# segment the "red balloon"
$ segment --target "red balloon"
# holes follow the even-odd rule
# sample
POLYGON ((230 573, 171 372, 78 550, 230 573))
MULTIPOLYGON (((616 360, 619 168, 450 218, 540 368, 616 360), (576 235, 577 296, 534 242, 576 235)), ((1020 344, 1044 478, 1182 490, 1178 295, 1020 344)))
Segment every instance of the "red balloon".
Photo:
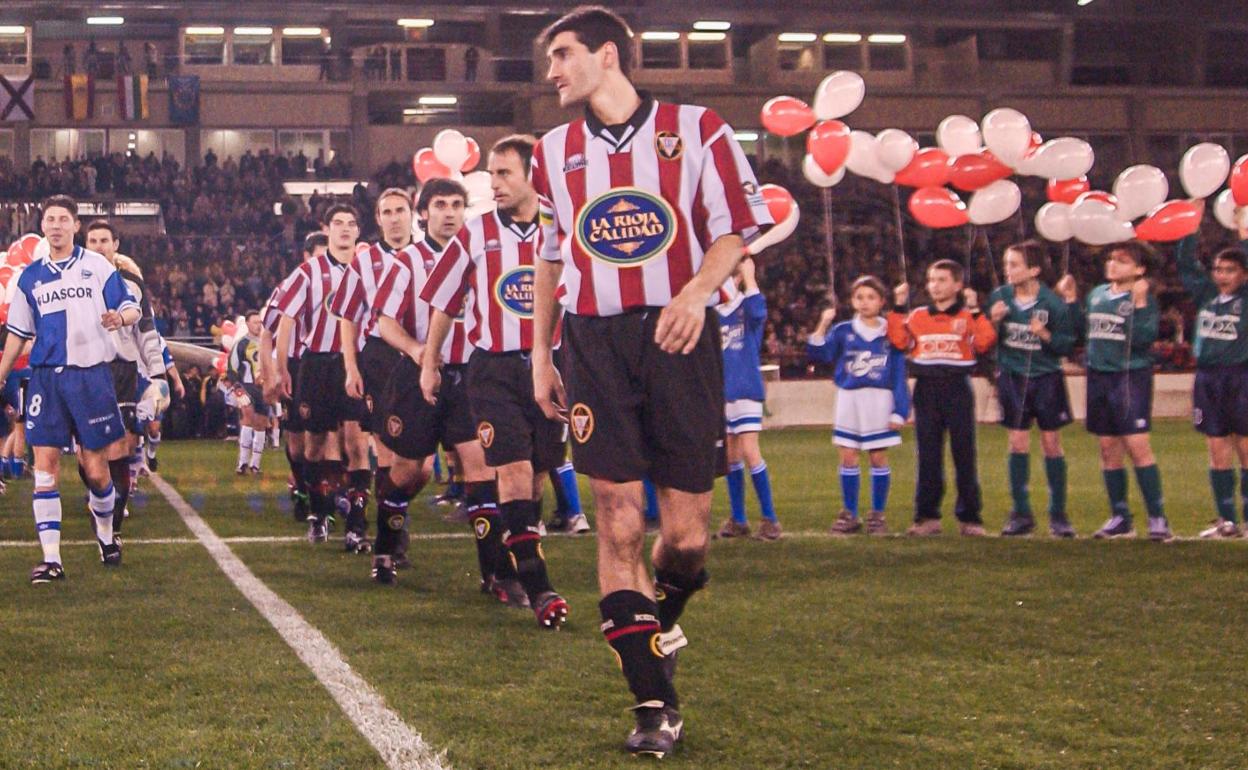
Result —
POLYGON ((1111 193, 1103 191, 1086 191, 1078 196, 1074 202, 1076 204, 1083 200, 1098 200, 1103 202, 1116 209, 1118 204, 1118 200, 1116 196, 1111 193))
POLYGON ((949 175, 950 183, 959 190, 972 191, 977 190, 999 180, 1007 178, 1013 173, 1012 169, 1002 163, 989 151, 961 156, 951 162, 949 175))
POLYGON ((808 104, 801 100, 790 96, 778 96, 766 101, 761 110, 761 121, 766 130, 783 137, 793 136, 808 129, 814 124, 816 119, 813 111, 808 104))
POLYGON ((1248 206, 1248 155, 1244 155, 1237 160, 1232 170, 1229 183, 1233 200, 1237 206, 1248 206))
POLYGON ((908 205, 910 213, 923 225, 936 229, 954 227, 969 224, 969 217, 965 203, 952 191, 944 187, 933 186, 919 188, 911 194, 908 205))
POLYGON ((431 148, 426 147, 418 150, 413 159, 413 170, 418 179, 422 184, 430 179, 437 178, 450 178, 451 170, 437 160, 431 148))
POLYGON ((1189 200, 1171 200, 1152 210, 1143 221, 1136 226, 1136 237, 1144 241, 1170 242, 1182 239, 1198 231, 1202 217, 1201 210, 1189 200))
POLYGON ((8 265, 0 266, 0 287, 6 287, 14 272, 14 268, 8 265))
POLYGON ((850 129, 846 124, 838 120, 830 120, 818 123, 807 137, 807 151, 814 159, 816 163, 824 173, 830 175, 834 174, 845 164, 850 148, 850 129))
POLYGON ((931 147, 919 150, 909 164, 896 174, 894 180, 896 184, 919 188, 936 187, 942 187, 948 182, 950 173, 950 159, 946 152, 938 148, 931 147))
POLYGON ((1085 175, 1075 179, 1063 180, 1048 180, 1046 192, 1049 201, 1068 204, 1073 204, 1078 197, 1090 190, 1090 185, 1085 175))
POLYGON ((463 173, 468 173, 474 170, 480 161, 481 157, 480 147, 476 140, 470 137, 465 137, 469 152, 469 156, 459 170, 463 173))
POLYGON ((20 267, 32 261, 31 256, 24 251, 20 244, 16 242, 10 246, 5 259, 6 266, 16 267, 20 267))
POLYGON ((778 224, 786 219, 794 203, 792 196, 786 189, 774 184, 767 184, 760 187, 760 192, 774 223, 778 224))
POLYGON ((222 350, 213 361, 213 367, 218 375, 222 375, 226 372, 227 354, 222 350))

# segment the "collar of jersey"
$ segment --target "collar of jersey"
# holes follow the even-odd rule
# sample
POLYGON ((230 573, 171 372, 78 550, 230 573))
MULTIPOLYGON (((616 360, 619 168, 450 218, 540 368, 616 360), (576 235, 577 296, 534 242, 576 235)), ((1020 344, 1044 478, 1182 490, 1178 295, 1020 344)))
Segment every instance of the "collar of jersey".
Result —
POLYGON ((81 256, 83 249, 79 246, 75 245, 70 255, 63 260, 58 262, 53 260, 50 253, 45 258, 45 262, 50 272, 55 273, 60 273, 72 266, 81 256))
POLYGON ((526 240, 533 236, 537 230, 536 220, 531 220, 526 222, 514 220, 511 216, 501 209, 495 209, 497 217, 500 224, 514 233, 522 240, 526 240))
POLYGON ((878 326, 873 328, 866 325, 856 313, 851 322, 852 327, 856 334, 868 342, 873 341, 887 333, 887 324, 880 318, 881 322, 878 326))
POLYGON ((609 126, 601 122, 587 104, 585 111, 585 124, 591 136, 602 139, 612 146, 615 151, 619 151, 628 145, 641 127, 649 120, 656 106, 654 98, 648 91, 638 90, 638 95, 641 99, 641 104, 624 123, 609 126))
POLYGON ((951 316, 955 316, 963 309, 964 305, 963 299, 960 295, 956 298, 954 303, 944 310, 938 309, 934 303, 928 303, 927 308, 930 315, 938 315, 943 314, 951 316))

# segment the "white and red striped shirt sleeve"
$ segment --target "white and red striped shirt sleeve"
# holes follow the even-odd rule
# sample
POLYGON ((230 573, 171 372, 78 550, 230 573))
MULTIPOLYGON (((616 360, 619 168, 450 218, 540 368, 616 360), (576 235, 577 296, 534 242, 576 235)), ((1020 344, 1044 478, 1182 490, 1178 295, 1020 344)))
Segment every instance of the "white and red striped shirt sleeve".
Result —
POLYGON ((406 253, 400 253, 395 256, 381 280, 375 300, 379 316, 391 318, 399 322, 409 334, 416 336, 416 331, 410 324, 411 287, 413 276, 413 267, 406 253))
POLYGON ((466 225, 450 243, 438 258, 433 270, 420 293, 420 298, 435 308, 444 312, 453 317, 458 316, 462 310, 468 286, 467 279, 473 267, 472 253, 469 230, 466 225))
POLYGON ((351 264, 347 268, 334 294, 330 304, 330 312, 339 318, 359 324, 363 324, 367 319, 369 309, 365 290, 359 271, 364 266, 360 264, 362 253, 357 253, 351 264))
POLYGON ((308 303, 309 279, 308 263, 305 262, 295 269, 285 280, 279 288, 279 295, 276 301, 275 306, 280 313, 299 321, 305 312, 308 303))
POLYGON ((703 144, 703 156, 697 198, 704 212, 704 224, 699 234, 707 239, 702 245, 704 252, 720 237, 734 233, 743 237, 747 242, 757 236, 763 228, 774 223, 758 189, 757 180, 731 128, 713 110, 705 109, 697 123, 703 144))

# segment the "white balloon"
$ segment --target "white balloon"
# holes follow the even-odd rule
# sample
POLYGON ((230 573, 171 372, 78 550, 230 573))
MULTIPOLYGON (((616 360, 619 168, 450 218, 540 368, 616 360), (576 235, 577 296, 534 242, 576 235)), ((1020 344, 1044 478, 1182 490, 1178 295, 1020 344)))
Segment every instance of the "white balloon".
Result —
POLYGON ((996 224, 1009 218, 1017 211, 1021 203, 1021 192, 1017 184, 1009 180, 998 180, 972 193, 968 206, 968 216, 972 224, 981 225, 996 224))
POLYGON ((1238 229, 1236 221, 1236 206, 1231 189, 1226 189, 1221 192, 1215 200, 1214 209, 1215 217, 1219 223, 1228 229, 1234 230, 1238 229))
POLYGON ((987 113, 982 122, 982 134, 985 145, 1002 163, 1012 167, 1022 161, 1026 152, 1030 146, 1032 132, 1029 120, 1019 111, 1008 108, 999 108, 987 113))
POLYGON ((918 144, 907 132, 898 129, 890 128, 882 131, 876 136, 877 146, 877 157, 881 166, 891 172, 896 173, 909 165, 918 149, 918 144))
POLYGON ((836 172, 830 175, 826 174, 811 155, 807 154, 803 159, 802 170, 806 179, 813 184, 822 188, 829 188, 841 183, 846 173, 846 166, 842 165, 836 172))
POLYGON ((50 255, 50 246, 46 238, 47 237, 41 237, 33 250, 32 261, 37 261, 45 258, 50 255))
POLYGON ((5 288, 4 300, 4 305, 10 305, 16 294, 18 280, 25 267, 17 267, 12 273, 8 283, 5 288))
POLYGON ((947 117, 938 125, 936 137, 938 145, 952 158, 979 152, 982 144, 978 125, 970 118, 963 115, 952 115, 947 117))
POLYGON ((1070 239, 1073 234, 1069 217, 1071 204, 1055 202, 1047 202, 1037 212, 1035 219, 1036 231, 1045 239, 1052 242, 1064 242, 1070 239))
POLYGON ((466 139, 460 131, 453 129, 444 129, 435 136, 432 147, 436 159, 453 172, 458 172, 469 156, 470 150, 466 139))
POLYGON ((1047 141, 1041 145, 1030 158, 1023 161, 1017 168, 1022 173, 1049 179, 1073 179, 1086 175, 1093 165, 1095 157, 1091 146, 1085 141, 1070 136, 1047 141))
POLYGON ((859 130, 852 130, 850 137, 850 148, 845 164, 848 169, 859 176, 874 178, 885 170, 879 166, 877 154, 877 140, 870 132, 859 130))
POLYGON ((493 200, 493 193, 490 174, 486 171, 473 171, 463 177, 463 184, 468 193, 468 206, 472 207, 479 203, 493 200))
POLYGON ((838 119, 850 114, 861 104, 865 95, 865 84, 861 76, 854 72, 841 70, 834 72, 824 78, 816 89, 812 108, 819 121, 838 119))
POLYGON ((1219 145, 1211 143, 1202 143, 1194 146, 1185 153, 1181 161, 1179 171, 1182 185, 1190 198, 1207 198, 1219 189, 1226 180, 1231 168, 1230 156, 1225 149, 1219 145))
POLYGON ((1118 200, 1117 216, 1123 220, 1132 220, 1143 216, 1166 201, 1169 191, 1168 182, 1163 172, 1155 166, 1147 165, 1135 165, 1124 170, 1117 178, 1113 186, 1113 193, 1118 200))
POLYGON ((1101 199, 1084 197, 1071 206, 1069 219, 1074 237, 1086 244, 1098 246, 1125 241, 1135 236, 1135 231, 1130 222, 1118 219, 1115 215, 1115 207, 1101 199))
POLYGON ((775 223, 767 232, 751 241, 747 246, 748 254, 756 255, 765 249, 788 238, 795 230, 800 219, 800 209, 795 200, 785 217, 779 222, 775 223))

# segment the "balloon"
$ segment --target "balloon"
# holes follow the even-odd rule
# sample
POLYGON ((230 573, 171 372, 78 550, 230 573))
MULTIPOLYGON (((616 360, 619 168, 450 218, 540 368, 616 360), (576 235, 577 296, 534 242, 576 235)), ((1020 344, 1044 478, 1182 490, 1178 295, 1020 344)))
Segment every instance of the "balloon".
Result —
POLYGON ((1228 229, 1237 230, 1236 215, 1235 216, 1236 204, 1231 189, 1226 189, 1219 194, 1215 202, 1214 211, 1215 217, 1220 224, 1228 229))
POLYGON ((493 193, 490 173, 486 171, 474 171, 464 175, 463 184, 468 193, 468 205, 472 206, 485 201, 493 201, 493 193))
POLYGON ((1086 175, 1093 165, 1095 157, 1093 150, 1087 142, 1073 137, 1063 137, 1058 139, 1051 140, 1041 145, 1031 157, 1024 160, 1018 167, 1019 172, 1049 179, 1072 179, 1086 175))
POLYGON ((938 126, 936 136, 938 146, 953 158, 980 151, 981 147, 981 139, 978 125, 971 118, 961 115, 953 115, 945 118, 938 126))
POLYGON ((942 150, 938 148, 924 148, 917 152, 910 163, 896 174, 895 180, 897 184, 919 188, 928 187, 942 187, 948 182, 950 171, 949 156, 942 150))
POLYGON ((951 161, 949 176, 950 182, 954 187, 964 191, 975 191, 996 181, 1005 179, 1013 173, 1011 168, 1002 163, 991 153, 986 151, 959 156, 951 161))
POLYGON ((1030 158, 1043 143, 1043 138, 1038 132, 1032 131, 1028 147, 1024 154, 1024 159, 1030 158))
POLYGON ((968 216, 971 223, 978 225, 989 225, 1001 222, 1014 215, 1021 203, 1021 192, 1017 184, 1009 180, 1002 179, 993 182, 975 192, 971 197, 968 208, 968 216))
POLYGON ((467 161, 470 151, 466 139, 462 133, 455 129, 442 129, 434 138, 432 148, 435 156, 439 163, 449 169, 459 169, 467 161))
POLYGON ((1058 179, 1050 179, 1047 185, 1046 192, 1049 201, 1058 203, 1073 204, 1080 195, 1090 190, 1090 185, 1086 176, 1079 176, 1078 178, 1062 180, 1058 179))
POLYGON ((912 160, 918 149, 918 144, 909 134, 902 130, 890 128, 880 132, 877 136, 877 157, 882 167, 895 174, 907 166, 912 160))
POLYGON ((825 174, 834 174, 844 165, 850 150, 850 128, 838 119, 817 123, 807 138, 807 150, 825 174))
POLYGON ((475 169, 481 158, 481 154, 480 147, 476 140, 470 137, 466 137, 466 141, 469 153, 467 158, 459 169, 462 173, 467 174, 475 169))
POLYGON ((213 367, 218 375, 223 375, 226 370, 227 356, 224 351, 219 353, 213 361, 213 367))
POLYGON ((982 134, 985 146, 1004 164, 1012 166, 1022 161, 1029 149, 1033 132, 1026 116, 1016 110, 1008 108, 999 108, 987 113, 982 122, 982 134))
POLYGON ((842 181, 846 173, 846 168, 843 164, 836 172, 830 175, 825 173, 811 155, 807 154, 803 157, 802 170, 805 178, 814 185, 823 188, 830 188, 842 181))
POLYGON ((42 238, 35 234, 25 234, 13 242, 9 247, 6 258, 6 264, 13 266, 20 266, 28 264, 35 259, 35 249, 42 238))
POLYGON ((1114 207, 1102 198, 1084 194, 1070 208, 1069 219, 1073 236, 1085 244, 1100 246, 1127 240, 1134 236, 1134 229, 1129 222, 1122 221, 1116 217, 1114 207))
POLYGON ((1165 201, 1169 191, 1168 182, 1162 170, 1150 165, 1135 165, 1124 170, 1117 178, 1113 187, 1113 192, 1118 202, 1117 216, 1124 220, 1132 220, 1142 216, 1165 201))
POLYGON ((413 165, 415 175, 422 184, 433 178, 448 178, 450 174, 450 169, 439 161, 431 148, 426 147, 419 150, 414 156, 413 165))
POLYGON ((1075 204, 1083 200, 1096 200, 1104 203, 1116 210, 1118 206, 1118 199, 1110 193, 1104 191, 1094 190, 1083 193, 1076 199, 1075 204))
POLYGON ((1136 228, 1136 237, 1144 241, 1172 242, 1181 239, 1198 231, 1200 226, 1202 215, 1197 205, 1188 200, 1171 200, 1158 206, 1148 213, 1147 217, 1136 228))
POLYGON ((938 229, 964 225, 970 222, 965 204, 954 192, 943 187, 931 186, 917 189, 911 194, 908 204, 908 209, 915 219, 925 226, 938 229))
POLYGON ((815 91, 813 110, 816 118, 820 120, 839 119, 853 112, 862 103, 865 93, 865 84, 862 77, 854 72, 841 70, 834 72, 823 79, 815 91))
POLYGON ((5 264, 14 267, 18 267, 28 263, 30 261, 29 256, 24 250, 20 243, 16 242, 10 246, 5 258, 5 264))
POLYGON ((779 96, 771 98, 763 105, 760 115, 763 126, 769 132, 784 137, 793 136, 810 128, 815 123, 815 114, 805 102, 790 96, 779 96))
POLYGON ((226 320, 221 323, 219 327, 222 337, 229 336, 233 336, 237 330, 237 326, 233 320, 226 320))
POLYGON ((1190 148, 1181 159, 1179 171, 1181 183, 1190 198, 1206 198, 1218 190, 1226 180, 1230 169, 1230 160, 1227 151, 1219 145, 1211 143, 1201 143, 1190 148))
POLYGON ((876 138, 869 131, 853 130, 850 137, 850 149, 845 164, 850 171, 860 176, 874 178, 885 171, 878 163, 877 153, 878 148, 876 138))
POLYGON ((776 224, 752 242, 746 247, 749 254, 754 255, 790 236, 795 230, 800 219, 800 209, 788 191, 774 184, 766 184, 758 188, 776 224))
POLYGON ((14 272, 14 268, 8 265, 0 266, 0 287, 6 287, 14 272))
POLYGON ((1238 159, 1235 164, 1230 176, 1230 187, 1236 206, 1248 206, 1248 153, 1238 159))
POLYGON ((1035 220, 1036 231, 1045 239, 1054 242, 1064 242, 1070 239, 1073 235, 1069 219, 1070 209, 1070 204, 1058 202, 1048 202, 1041 206, 1036 215, 1035 220))

